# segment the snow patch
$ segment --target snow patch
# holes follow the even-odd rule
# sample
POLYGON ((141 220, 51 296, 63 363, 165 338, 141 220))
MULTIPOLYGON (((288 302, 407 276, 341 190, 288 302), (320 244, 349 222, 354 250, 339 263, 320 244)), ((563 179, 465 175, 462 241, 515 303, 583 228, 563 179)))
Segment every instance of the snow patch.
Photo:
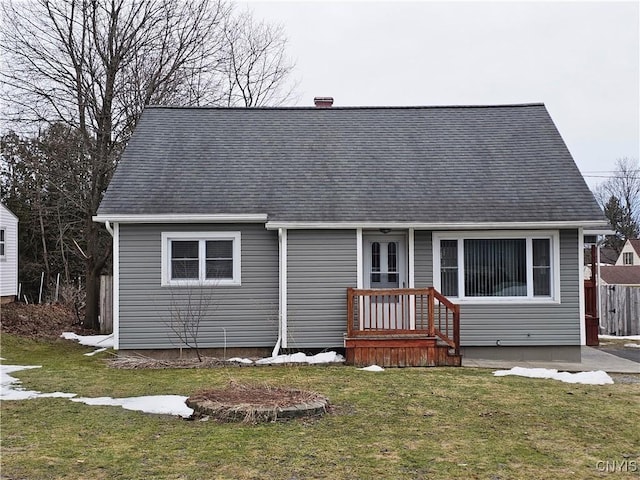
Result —
POLYGON ((318 364, 335 363, 344 362, 345 360, 343 356, 333 351, 316 354, 312 356, 308 356, 302 352, 286 355, 280 355, 273 357, 269 357, 258 360, 255 363, 259 365, 274 364, 297 363, 318 364))
POLYGON ((640 348, 640 344, 628 343, 623 345, 625 346, 623 347, 628 348, 640 348))
POLYGON ((107 350, 107 348, 100 348, 91 352, 83 354, 86 356, 93 356, 98 353, 100 353, 107 350))
POLYGON ((76 396, 76 394, 72 394, 60 392, 47 393, 43 393, 36 391, 29 391, 17 385, 21 384, 20 380, 8 374, 18 371, 37 368, 41 368, 41 366, 2 365, 0 365, 0 401, 15 400, 22 400, 38 398, 70 398, 76 396))
POLYGON ((70 340, 76 340, 82 345, 96 347, 112 348, 114 344, 113 334, 105 335, 96 335, 84 336, 78 335, 72 332, 63 332, 60 337, 70 340))
POLYGON ((595 371, 574 373, 564 372, 559 372, 555 369, 533 368, 514 367, 510 370, 502 370, 494 371, 494 376, 501 376, 514 375, 532 378, 553 379, 568 383, 575 383, 595 385, 614 384, 613 379, 605 372, 601 370, 595 371))
POLYGON ((228 362, 240 363, 245 364, 253 364, 253 360, 246 358, 234 357, 229 359, 226 361, 228 362))
POLYGON ((614 340, 618 339, 629 340, 640 340, 640 335, 623 336, 607 335, 599 335, 599 339, 614 340))
POLYGON ((370 366, 357 369, 359 370, 373 372, 380 372, 384 371, 384 368, 377 365, 372 365, 370 366))
POLYGON ((94 398, 79 397, 71 399, 71 401, 84 403, 88 405, 101 406, 119 406, 125 409, 129 410, 155 414, 164 414, 180 416, 184 418, 189 418, 193 413, 193 409, 189 408, 185 402, 188 397, 176 395, 156 395, 154 396, 147 396, 123 398, 100 397, 94 398))

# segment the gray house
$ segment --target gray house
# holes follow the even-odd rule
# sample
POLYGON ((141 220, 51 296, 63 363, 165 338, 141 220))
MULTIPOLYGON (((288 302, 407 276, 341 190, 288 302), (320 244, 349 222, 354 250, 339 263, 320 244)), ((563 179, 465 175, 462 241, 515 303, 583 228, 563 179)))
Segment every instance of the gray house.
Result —
POLYGON ((198 334, 198 347, 307 350, 345 347, 350 362, 395 365, 460 364, 460 353, 469 357, 576 359, 585 340, 583 288, 583 228, 602 228, 607 224, 544 105, 421 107, 332 107, 326 101, 313 108, 191 108, 149 107, 144 111, 94 220, 105 223, 114 238, 114 333, 118 350, 176 349, 184 346, 170 324, 178 311, 202 310, 198 334))

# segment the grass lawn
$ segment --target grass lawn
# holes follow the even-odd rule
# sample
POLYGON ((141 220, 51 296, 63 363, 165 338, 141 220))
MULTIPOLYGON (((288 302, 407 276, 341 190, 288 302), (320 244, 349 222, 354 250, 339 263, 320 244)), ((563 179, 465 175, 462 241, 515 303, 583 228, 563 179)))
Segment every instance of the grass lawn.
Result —
POLYGON ((490 370, 463 368, 432 368, 390 369, 380 373, 364 372, 351 367, 232 367, 191 370, 117 370, 106 367, 107 352, 90 358, 81 354, 92 350, 66 341, 34 341, 3 334, 1 344, 5 364, 40 365, 44 368, 15 372, 25 388, 46 392, 63 391, 91 397, 104 396, 122 397, 159 394, 189 395, 199 389, 221 387, 232 381, 311 389, 329 397, 336 409, 324 418, 255 425, 186 421, 179 418, 128 411, 118 407, 91 406, 55 398, 1 402, 1 474, 3 479, 71 478, 76 479, 428 479, 473 478, 494 479, 583 478, 637 478, 640 474, 640 384, 618 384, 603 386, 573 385, 556 381, 508 377, 493 377, 490 370))

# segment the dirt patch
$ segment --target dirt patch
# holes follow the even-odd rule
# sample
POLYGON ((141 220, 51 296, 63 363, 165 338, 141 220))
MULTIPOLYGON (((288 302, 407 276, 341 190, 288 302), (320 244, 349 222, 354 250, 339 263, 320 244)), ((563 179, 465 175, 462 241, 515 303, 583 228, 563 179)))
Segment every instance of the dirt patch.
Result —
POLYGON ((62 332, 68 331, 83 335, 97 333, 91 330, 84 329, 80 324, 74 312, 70 309, 61 304, 54 304, 28 305, 23 303, 16 302, 0 305, 0 331, 7 333, 30 338, 51 339, 60 337, 62 332))
POLYGON ((194 410, 194 417, 211 417, 224 422, 240 422, 249 423, 270 422, 294 418, 323 415, 329 409, 329 400, 318 393, 263 385, 248 385, 231 382, 226 388, 203 390, 196 393, 186 400, 186 404, 194 410))

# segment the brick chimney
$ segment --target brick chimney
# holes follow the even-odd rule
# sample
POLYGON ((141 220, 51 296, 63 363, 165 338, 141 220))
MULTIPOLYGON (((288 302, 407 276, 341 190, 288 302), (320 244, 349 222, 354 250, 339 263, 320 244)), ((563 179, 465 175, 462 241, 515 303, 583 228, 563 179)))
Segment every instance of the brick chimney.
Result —
POLYGON ((316 108, 331 108, 334 100, 333 97, 315 97, 314 99, 314 103, 316 108))

